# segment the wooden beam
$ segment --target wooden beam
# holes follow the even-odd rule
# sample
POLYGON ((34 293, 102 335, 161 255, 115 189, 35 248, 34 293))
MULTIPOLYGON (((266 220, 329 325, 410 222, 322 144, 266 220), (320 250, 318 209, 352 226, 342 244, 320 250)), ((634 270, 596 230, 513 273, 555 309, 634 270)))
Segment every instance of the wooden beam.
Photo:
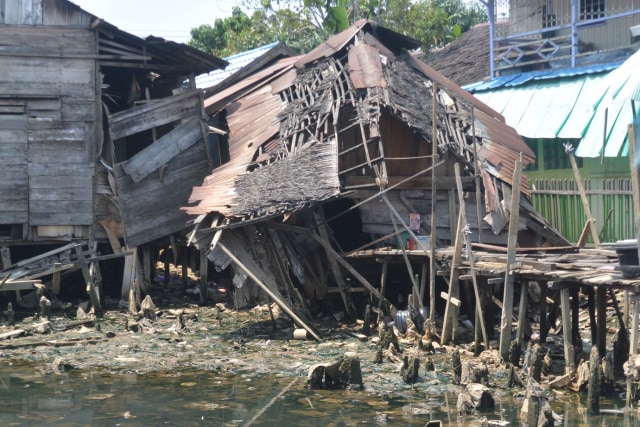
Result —
MULTIPOLYGON (((431 243, 430 252, 430 309, 429 318, 433 325, 435 317, 436 269, 435 250, 437 243, 436 199, 437 194, 436 175, 436 169, 433 167, 431 177, 431 205, 430 236, 431 243)), ((432 111, 432 163, 434 163, 438 156, 437 143, 437 83, 432 81, 432 96, 433 100, 432 111)))
POLYGON ((565 364, 565 374, 569 374, 573 363, 571 359, 572 352, 570 351, 572 343, 571 314, 570 301, 569 297, 570 289, 565 288, 560 290, 563 334, 564 350, 565 364))
MULTIPOLYGON (((477 280, 474 257, 472 252, 472 248, 470 242, 468 242, 468 251, 472 283, 476 300, 475 310, 480 322, 481 330, 484 341, 485 349, 489 349, 489 342, 484 320, 483 308, 481 302, 479 287, 477 280)), ((457 162, 454 167, 456 178, 459 203, 459 208, 462 214, 463 224, 462 229, 457 232, 464 233, 464 231, 467 227, 467 223, 465 214, 466 210, 460 174, 460 166, 457 162)))
POLYGON ((578 188, 585 213, 589 226, 591 232, 592 238, 596 247, 600 247, 600 241, 599 237, 598 232, 595 225, 595 220, 592 215, 590 208, 589 203, 584 187, 578 168, 573 152, 573 150, 568 150, 568 154, 569 158, 573 171, 576 183, 576 185, 578 188))
MULTIPOLYGON (((277 303, 280 308, 284 311, 296 322, 310 333, 316 340, 321 341, 320 337, 316 334, 315 330, 310 326, 293 311, 280 296, 275 294, 257 275, 238 258, 234 254, 231 250, 226 247, 222 242, 218 242, 218 247, 239 267, 266 293, 277 303)), ((259 270, 256 265, 256 271, 259 270)))
MULTIPOLYGON (((327 257, 332 274, 335 280, 341 295, 347 316, 352 318, 353 314, 354 306, 350 295, 346 291, 347 286, 339 266, 336 259, 327 251, 327 257)), ((317 229, 321 237, 328 242, 329 240, 328 234, 326 230, 326 224, 322 207, 319 207, 314 214, 317 229)))
POLYGON ((522 160, 518 159, 515 164, 514 173, 512 183, 512 192, 509 217, 508 248, 505 273, 501 320, 500 327, 500 340, 499 351, 505 361, 508 357, 508 353, 512 337, 513 295, 514 295, 513 282, 510 266, 516 262, 516 251, 518 235, 522 165, 522 160))
MULTIPOLYGON (((638 247, 638 253, 640 258, 640 169, 640 162, 638 162, 638 156, 636 128, 634 122, 628 126, 629 155, 632 191, 634 210, 635 231, 638 247)), ((632 101, 633 110, 635 116, 635 103, 632 101)), ((636 317, 634 321, 638 321, 636 317)))
POLYGON ((372 285, 356 270, 333 249, 328 241, 314 233, 309 233, 326 251, 330 255, 339 263, 362 284, 376 297, 382 300, 392 306, 394 305, 380 294, 381 293, 372 285))
POLYGON ((81 245, 77 245, 75 248, 76 258, 77 256, 77 262, 83 274, 87 288, 88 293, 93 307, 95 315, 99 317, 102 315, 102 309, 99 297, 99 295, 84 256, 81 245))

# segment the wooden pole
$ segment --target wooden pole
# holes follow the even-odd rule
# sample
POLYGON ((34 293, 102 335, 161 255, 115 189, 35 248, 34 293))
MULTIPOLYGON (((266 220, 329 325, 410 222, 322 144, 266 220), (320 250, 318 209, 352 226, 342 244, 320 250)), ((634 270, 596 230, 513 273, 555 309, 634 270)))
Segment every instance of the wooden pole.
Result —
POLYGON ((98 292, 92 278, 81 246, 79 245, 75 247, 75 251, 77 259, 77 263, 81 270, 84 277, 87 288, 88 293, 94 310, 95 315, 99 317, 102 315, 102 309, 100 301, 98 292))
POLYGON ((519 221, 520 196, 521 186, 522 160, 518 159, 515 164, 512 186, 512 197, 510 206, 509 229, 507 251, 507 259, 505 273, 503 301, 500 329, 500 341, 499 350, 504 360, 507 360, 511 340, 512 328, 513 300, 513 277, 511 273, 511 265, 516 261, 516 255, 519 221))
POLYGON ((565 374, 569 374, 573 363, 571 359, 572 332, 571 325, 571 318, 570 320, 571 313, 569 293, 569 289, 566 287, 560 290, 563 334, 565 365, 565 374))
POLYGON ((462 247, 463 240, 461 237, 461 232, 463 224, 463 212, 460 210, 458 217, 458 222, 454 247, 454 251, 452 259, 448 291, 443 322, 441 337, 441 344, 443 345, 448 344, 452 335, 455 337, 455 333, 452 331, 457 323, 457 318, 454 318, 456 308, 453 306, 452 297, 457 298, 459 297, 459 272, 458 267, 461 261, 462 247))
MULTIPOLYGON (((421 299, 417 281, 414 276, 413 269, 409 260, 405 246, 405 244, 401 244, 401 250, 412 284, 413 292, 417 297, 417 298, 421 299)), ((390 214, 394 230, 398 231, 398 227, 393 213, 390 214)), ((413 304, 413 301, 408 301, 412 304, 413 304)), ((422 304, 417 308, 421 308, 422 304)), ((385 199, 386 202, 386 196, 385 199)))
POLYGON ((633 123, 628 125, 629 154, 630 168, 631 174, 632 194, 634 209, 635 231, 638 247, 639 260, 640 258, 640 169, 640 163, 637 157, 638 150, 637 149, 636 133, 635 124, 633 123))
MULTIPOLYGON (((483 339, 484 339, 485 349, 489 349, 489 343, 484 320, 483 308, 481 304, 481 301, 475 266, 475 260, 471 249, 471 245, 469 241, 468 253, 473 286, 476 302, 475 307, 477 315, 478 313, 483 339)), ((462 238, 464 241, 464 231, 467 227, 466 214, 466 207, 465 203, 460 172, 460 166, 458 162, 454 166, 457 190, 458 191, 459 207, 460 211, 462 214, 462 229, 458 230, 458 233, 462 234, 462 238)))
POLYGON ((517 339, 519 345, 522 346, 523 340, 524 330, 528 322, 527 313, 528 287, 527 282, 523 281, 521 284, 521 293, 520 295, 518 323, 516 339, 517 339))
POLYGON ((596 247, 600 247, 600 241, 599 237, 598 232, 595 225, 595 220, 592 215, 590 208, 589 203, 578 168, 572 149, 567 151, 569 158, 573 171, 576 183, 576 185, 578 188, 585 213, 589 226, 591 232, 592 238, 596 247))
POLYGON ((239 259, 235 255, 232 251, 225 246, 222 242, 218 242, 217 246, 238 266, 266 293, 279 305, 281 309, 287 313, 292 319, 307 330, 316 340, 320 341, 320 338, 312 328, 303 320, 277 295, 249 268, 239 259))
POLYGON ((201 294, 202 301, 205 302, 208 300, 208 263, 209 261, 207 256, 208 251, 204 249, 199 250, 200 258, 200 270, 199 268, 200 276, 200 283, 199 283, 201 294))
POLYGON ((332 248, 330 243, 325 239, 321 237, 314 233, 309 233, 326 251, 330 258, 332 258, 340 264, 374 295, 376 297, 388 303, 390 305, 394 305, 380 294, 381 293, 372 285, 355 269, 346 261, 332 248))
MULTIPOLYGON (((345 309, 346 314, 348 318, 353 317, 353 311, 354 307, 349 294, 347 294, 347 286, 339 266, 335 258, 329 255, 328 252, 327 257, 329 264, 331 270, 341 295, 345 309)), ((329 240, 328 234, 326 230, 326 224, 324 220, 324 215, 320 206, 314 214, 317 229, 321 237, 328 242, 329 240)))
POLYGON ((607 299, 607 288, 603 285, 599 285, 596 292, 597 298, 597 343, 599 354, 606 355, 606 339, 607 327, 606 323, 607 317, 606 311, 607 299))
MULTIPOLYGON (((430 292, 430 307, 429 318, 433 325, 435 317, 436 283, 436 267, 435 252, 437 237, 436 210, 437 189, 436 180, 436 168, 432 168, 431 204, 430 237, 430 270, 429 274, 430 292)), ((438 155, 437 130, 437 83, 433 81, 432 92, 433 103, 432 110, 432 165, 436 160, 438 155)))
MULTIPOLYGON (((388 263, 385 259, 382 263, 382 268, 380 280, 380 295, 384 298, 384 294, 387 280, 388 267, 388 263)), ((379 298, 379 302, 378 306, 379 312, 381 312, 382 306, 382 302, 383 302, 382 298, 379 298)))

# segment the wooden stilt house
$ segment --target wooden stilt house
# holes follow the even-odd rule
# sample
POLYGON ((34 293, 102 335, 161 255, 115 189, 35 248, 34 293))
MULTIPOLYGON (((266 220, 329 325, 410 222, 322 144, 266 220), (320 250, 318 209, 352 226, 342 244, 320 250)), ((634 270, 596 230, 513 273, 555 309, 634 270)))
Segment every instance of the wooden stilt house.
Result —
MULTIPOLYGON (((192 194, 185 212, 200 216, 191 238, 218 269, 233 268, 239 303, 250 301, 249 283, 257 283, 270 297, 294 310, 301 319, 306 314, 310 301, 321 300, 333 291, 340 294, 345 311, 351 315, 357 308, 351 295, 357 287, 384 299, 377 284, 381 262, 387 255, 408 268, 403 274, 405 287, 386 292, 411 294, 418 305, 426 304, 425 281, 432 248, 452 246, 458 238, 460 205, 464 205, 464 241, 507 246, 510 218, 518 218, 514 233, 520 246, 563 245, 567 244, 528 203, 526 180, 519 180, 516 216, 511 205, 516 164, 532 162, 533 153, 499 114, 408 53, 419 46, 412 40, 364 19, 303 56, 284 59, 205 99, 206 114, 216 118, 227 135, 219 139, 229 161, 218 166, 192 194), (416 279, 413 269, 422 265, 421 277, 416 279)), ((394 295, 392 303, 402 305, 394 295)))
MULTIPOLYGON (((60 264, 57 275, 80 269, 73 247, 83 246, 79 253, 97 264, 98 253, 122 256, 127 252, 131 261, 136 247, 171 235, 185 228, 188 217, 180 208, 187 201, 191 186, 200 183, 209 170, 206 142, 208 138, 201 93, 195 90, 194 75, 224 67, 225 61, 184 45, 153 37, 142 39, 124 32, 66 0, 22 0, 0 2, 0 247, 2 254, 0 280, 10 275, 9 283, 21 277, 27 288, 40 281, 50 279, 56 263, 60 264), (29 260, 34 257, 52 261, 35 273, 29 260)), ((129 282, 143 282, 141 277, 129 274, 123 296, 127 299, 129 282)), ((100 282, 94 277, 88 281, 100 282)))

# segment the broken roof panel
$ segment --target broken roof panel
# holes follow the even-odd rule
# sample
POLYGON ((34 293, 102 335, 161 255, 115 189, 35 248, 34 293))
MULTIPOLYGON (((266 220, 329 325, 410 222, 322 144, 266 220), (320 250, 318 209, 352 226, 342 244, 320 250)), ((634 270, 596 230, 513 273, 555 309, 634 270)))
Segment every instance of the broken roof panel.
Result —
MULTIPOLYGON (((286 60, 257 72, 245 80, 205 100, 209 113, 226 108, 229 130, 230 162, 215 169, 202 185, 194 190, 189 202, 197 204, 184 209, 189 213, 200 214, 216 211, 228 216, 248 214, 242 204, 238 189, 249 175, 262 168, 275 168, 274 163, 257 164, 257 159, 264 160, 267 142, 275 150, 285 150, 275 163, 289 156, 297 155, 323 138, 331 138, 332 132, 326 134, 327 118, 335 126, 348 126, 339 122, 339 109, 348 107, 358 111, 357 119, 367 125, 378 116, 381 107, 387 107, 427 140, 431 140, 431 83, 436 82, 441 93, 438 115, 448 115, 465 124, 464 133, 453 135, 445 123, 439 123, 443 132, 453 138, 440 149, 460 150, 460 158, 468 157, 471 151, 464 142, 473 128, 481 139, 479 155, 490 172, 505 182, 512 183, 515 162, 522 156, 525 165, 535 158, 530 149, 498 112, 471 95, 432 68, 402 51, 418 46, 413 41, 369 21, 359 21, 346 31, 333 37, 308 54, 286 60), (357 71, 374 63, 386 71, 367 76, 357 71), (394 95, 394 85, 402 84, 402 90, 394 95), (348 56, 349 64, 344 63, 348 45, 352 46, 348 56), (448 97, 457 99, 451 105, 447 104, 448 97), (449 111, 445 104, 461 110, 449 111), (475 127, 470 126, 472 113, 475 120, 475 127), (325 130, 319 133, 315 126, 323 126, 325 130), (280 146, 272 144, 279 138, 280 146), (389 76, 397 80, 391 83, 389 76)), ((286 206, 277 200, 268 201, 271 190, 263 187, 262 202, 276 206, 286 206)), ((368 154, 362 168, 371 167, 371 160, 368 154)), ((275 179, 261 184, 277 186, 279 182, 275 179)), ((254 202, 257 212, 267 211, 254 202)), ((286 209, 293 209, 299 205, 299 198, 296 202, 286 209)), ((335 195, 330 191, 323 194, 322 198, 335 195)), ((298 190, 301 195, 309 193, 303 188, 298 190)), ((527 190, 525 179, 522 190, 527 190)), ((361 167, 355 165, 350 171, 361 167)))

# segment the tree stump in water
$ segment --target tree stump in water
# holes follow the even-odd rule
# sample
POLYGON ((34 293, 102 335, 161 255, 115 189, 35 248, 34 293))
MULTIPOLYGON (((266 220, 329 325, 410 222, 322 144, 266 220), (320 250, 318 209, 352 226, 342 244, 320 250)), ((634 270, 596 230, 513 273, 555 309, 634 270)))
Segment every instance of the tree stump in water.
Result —
POLYGON ((317 364, 310 367, 308 374, 308 384, 311 389, 331 389, 360 390, 363 388, 363 384, 359 357, 354 353, 345 353, 345 355, 339 358, 335 363, 327 364, 317 364))
POLYGON ((458 396, 457 408, 458 414, 471 414, 476 410, 487 410, 495 408, 495 402, 489 388, 484 385, 472 383, 474 384, 467 384, 463 386, 458 396))

